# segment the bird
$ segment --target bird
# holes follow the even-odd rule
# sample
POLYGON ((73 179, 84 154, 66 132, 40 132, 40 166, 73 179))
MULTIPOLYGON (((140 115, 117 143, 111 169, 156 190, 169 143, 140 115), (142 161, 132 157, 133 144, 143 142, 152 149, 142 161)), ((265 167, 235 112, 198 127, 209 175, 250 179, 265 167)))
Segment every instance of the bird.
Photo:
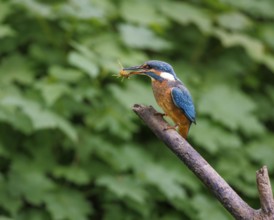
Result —
POLYGON ((196 113, 192 97, 189 91, 183 83, 177 76, 172 66, 166 62, 157 60, 150 60, 141 65, 124 68, 123 67, 122 72, 128 71, 127 77, 133 75, 145 75, 151 78, 152 88, 157 104, 163 109, 164 113, 160 115, 171 117, 176 126, 170 126, 165 129, 177 128, 180 135, 186 139, 188 135, 189 130, 192 123, 196 124, 196 113))

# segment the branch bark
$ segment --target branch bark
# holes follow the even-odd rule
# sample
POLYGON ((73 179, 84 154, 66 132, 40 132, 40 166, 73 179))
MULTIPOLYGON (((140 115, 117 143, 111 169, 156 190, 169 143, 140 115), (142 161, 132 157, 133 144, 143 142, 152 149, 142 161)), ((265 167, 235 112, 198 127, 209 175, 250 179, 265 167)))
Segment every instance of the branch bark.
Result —
POLYGON ((207 162, 190 144, 173 129, 165 130, 168 125, 166 121, 158 114, 154 108, 141 105, 135 104, 133 110, 157 136, 161 140, 178 156, 181 161, 185 163, 190 170, 210 189, 215 196, 230 213, 235 219, 244 220, 274 220, 274 204, 271 186, 266 166, 257 171, 257 184, 262 208, 258 210, 251 208, 228 184, 207 162))
POLYGON ((260 212, 262 213, 261 217, 264 217, 260 219, 269 220, 273 220, 274 218, 274 202, 273 197, 272 190, 269 177, 268 175, 268 171, 266 166, 263 166, 261 169, 256 172, 257 181, 257 185, 260 199, 261 207, 261 208, 260 212))

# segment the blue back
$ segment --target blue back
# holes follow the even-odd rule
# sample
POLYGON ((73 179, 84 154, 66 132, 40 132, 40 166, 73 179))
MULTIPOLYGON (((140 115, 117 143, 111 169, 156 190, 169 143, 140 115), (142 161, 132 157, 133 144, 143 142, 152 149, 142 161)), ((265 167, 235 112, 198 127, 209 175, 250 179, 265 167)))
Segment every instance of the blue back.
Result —
POLYGON ((172 88, 171 90, 171 94, 174 104, 184 112, 186 116, 190 121, 191 122, 196 123, 196 114, 195 109, 192 98, 189 92, 185 86, 181 85, 177 85, 177 86, 172 88))

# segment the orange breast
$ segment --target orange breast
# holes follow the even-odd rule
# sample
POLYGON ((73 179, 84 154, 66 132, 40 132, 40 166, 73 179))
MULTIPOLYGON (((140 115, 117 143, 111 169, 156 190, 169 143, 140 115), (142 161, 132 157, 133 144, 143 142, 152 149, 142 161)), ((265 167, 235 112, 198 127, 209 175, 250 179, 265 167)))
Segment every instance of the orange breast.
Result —
POLYGON ((156 81, 152 81, 152 86, 154 95, 156 100, 158 104, 169 117, 173 120, 176 125, 178 125, 180 135, 181 134, 185 139, 187 136, 190 125, 190 122, 185 115, 182 110, 177 107, 173 102, 171 94, 171 89, 169 85, 167 79, 162 82, 155 80, 156 81))

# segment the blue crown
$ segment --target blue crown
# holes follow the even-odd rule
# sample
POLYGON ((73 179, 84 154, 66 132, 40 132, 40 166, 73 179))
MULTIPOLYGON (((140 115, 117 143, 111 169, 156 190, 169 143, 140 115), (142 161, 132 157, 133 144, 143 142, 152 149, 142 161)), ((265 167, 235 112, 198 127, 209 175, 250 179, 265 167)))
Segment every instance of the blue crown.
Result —
POLYGON ((177 77, 171 65, 165 62, 156 60, 151 60, 144 63, 147 65, 151 68, 161 72, 167 72, 171 74, 176 78, 177 78, 177 77))

